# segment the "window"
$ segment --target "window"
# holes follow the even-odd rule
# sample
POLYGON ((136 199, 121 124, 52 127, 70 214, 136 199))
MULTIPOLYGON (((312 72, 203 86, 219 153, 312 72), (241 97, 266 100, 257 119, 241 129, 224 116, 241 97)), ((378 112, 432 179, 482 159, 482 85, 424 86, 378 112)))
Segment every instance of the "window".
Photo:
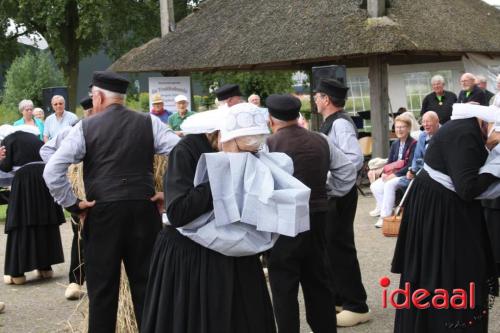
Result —
POLYGON ((345 106, 345 110, 351 114, 355 112, 360 111, 370 110, 370 100, 369 81, 367 76, 353 76, 347 78, 347 84, 350 88, 348 92, 348 99, 345 106))
POLYGON ((445 89, 453 91, 455 86, 453 79, 452 70, 441 70, 443 71, 429 72, 424 72, 406 73, 404 76, 404 82, 406 91, 407 109, 413 112, 418 117, 424 97, 432 91, 431 86, 431 77, 438 74, 443 76, 445 80, 445 89))

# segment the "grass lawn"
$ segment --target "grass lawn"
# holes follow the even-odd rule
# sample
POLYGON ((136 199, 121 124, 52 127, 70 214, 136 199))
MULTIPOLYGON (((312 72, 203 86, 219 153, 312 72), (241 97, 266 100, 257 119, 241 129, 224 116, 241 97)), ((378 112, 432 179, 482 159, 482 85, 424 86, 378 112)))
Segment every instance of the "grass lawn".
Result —
POLYGON ((0 223, 4 224, 6 220, 6 217, 7 205, 0 205, 0 223))

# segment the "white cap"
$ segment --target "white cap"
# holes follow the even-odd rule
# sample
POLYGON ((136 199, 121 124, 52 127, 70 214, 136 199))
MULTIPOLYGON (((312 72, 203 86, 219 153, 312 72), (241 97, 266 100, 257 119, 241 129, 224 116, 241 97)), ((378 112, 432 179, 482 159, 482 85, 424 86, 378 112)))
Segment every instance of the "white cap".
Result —
POLYGON ((181 130, 186 134, 192 134, 211 133, 219 130, 222 124, 226 114, 228 108, 220 108, 214 110, 198 112, 191 116, 186 118, 181 125, 181 130))
POLYGON ((453 110, 451 118, 452 120, 457 119, 462 119, 476 117, 482 120, 487 122, 491 122, 500 123, 500 108, 493 105, 487 106, 478 105, 466 103, 454 103, 453 106, 453 110))
POLYGON ((9 135, 18 131, 22 131, 28 133, 38 136, 40 135, 40 132, 37 126, 23 125, 14 126, 6 124, 0 126, 0 140, 2 140, 9 135))
POLYGON ((226 142, 232 139, 243 136, 269 134, 269 130, 264 112, 258 107, 250 103, 239 103, 229 108, 221 129, 221 142, 226 142))
POLYGON ((177 95, 174 100, 175 102, 175 103, 183 101, 188 101, 187 97, 184 95, 177 95))

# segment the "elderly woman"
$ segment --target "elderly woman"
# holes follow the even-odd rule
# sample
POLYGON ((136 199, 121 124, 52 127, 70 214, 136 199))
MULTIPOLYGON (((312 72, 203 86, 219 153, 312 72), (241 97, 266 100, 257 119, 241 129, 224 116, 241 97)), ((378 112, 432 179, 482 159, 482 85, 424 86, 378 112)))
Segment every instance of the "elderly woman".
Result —
MULTIPOLYGON (((165 177, 165 198, 166 214, 171 225, 164 228, 157 238, 152 257, 142 323, 141 332, 198 333, 231 333, 275 332, 275 326, 271 303, 262 269, 261 263, 257 254, 238 256, 224 255, 201 244, 184 234, 195 228, 190 225, 209 215, 214 208, 214 201, 210 181, 196 185, 194 181, 197 166, 203 154, 217 152, 219 148, 218 129, 225 118, 227 112, 220 110, 203 112, 192 116, 183 123, 182 129, 187 133, 200 133, 185 135, 170 154, 168 167, 165 177), (185 127, 194 124, 190 131, 185 127)), ((228 152, 257 151, 268 130, 265 120, 262 116, 258 126, 253 126, 253 131, 244 131, 222 143, 222 149, 228 152), (244 139, 238 136, 251 134, 244 139)), ((262 114, 257 107, 245 104, 250 110, 251 116, 243 117, 248 126, 262 114)))
POLYGON ((4 282, 8 284, 23 284, 26 280, 25 273, 36 269, 38 277, 49 278, 53 275, 51 265, 64 262, 59 226, 65 219, 61 207, 55 203, 48 190, 42 177, 44 165, 38 152, 43 144, 36 135, 32 134, 33 130, 31 126, 23 125, 9 128, 4 125, 1 130, 7 132, 0 148, 0 170, 7 172, 17 170, 12 183, 5 229, 7 236, 7 242, 5 259, 4 282))
MULTIPOLYGON (((444 333, 448 332, 473 333, 488 333, 488 314, 493 296, 498 296, 498 285, 492 252, 480 201, 474 199, 500 179, 491 172, 498 168, 479 173, 488 156, 488 152, 485 148, 486 136, 482 122, 476 118, 482 107, 461 106, 471 110, 469 118, 455 119, 456 111, 461 105, 455 104, 452 118, 434 136, 425 154, 423 170, 417 175, 408 196, 392 264, 392 272, 401 274, 400 288, 408 288, 410 307, 396 310, 394 333, 418 333, 423 332, 444 333), (426 293, 414 293, 418 289, 426 293)), ((491 142, 497 143, 500 138, 500 132, 490 135, 491 142)), ((402 296, 397 303, 402 304, 402 296)))
POLYGON ((33 111, 33 116, 43 122, 45 118, 45 116, 44 112, 42 108, 35 108, 33 111))
POLYGON ((391 146, 388 162, 384 168, 381 177, 371 184, 370 188, 376 200, 376 206, 375 210, 370 212, 371 217, 381 215, 374 227, 381 228, 383 223, 383 218, 391 215, 395 201, 395 194, 397 187, 400 178, 405 176, 412 161, 416 140, 410 136, 412 121, 407 117, 400 115, 395 120, 395 132, 398 140, 393 142, 391 146))
POLYGON ((43 140, 43 136, 44 126, 43 122, 37 118, 33 114, 33 110, 34 106, 32 100, 22 100, 19 104, 19 110, 22 115, 22 118, 13 123, 14 126, 22 125, 26 125, 35 126, 39 129, 40 133, 40 140, 43 140))

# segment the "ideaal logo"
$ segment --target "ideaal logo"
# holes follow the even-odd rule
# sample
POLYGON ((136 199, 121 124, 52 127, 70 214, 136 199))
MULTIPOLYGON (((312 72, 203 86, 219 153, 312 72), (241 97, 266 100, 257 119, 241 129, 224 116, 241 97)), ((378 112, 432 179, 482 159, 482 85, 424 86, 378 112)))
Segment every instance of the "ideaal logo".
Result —
POLYGON ((454 309, 475 309, 475 283, 471 282, 469 285, 469 290, 459 289, 453 289, 451 294, 445 289, 436 289, 432 292, 425 289, 417 289, 411 293, 411 284, 406 281, 404 289, 395 289, 391 291, 387 290, 391 282, 388 277, 383 277, 379 280, 381 287, 384 287, 382 294, 382 308, 388 308, 388 301, 396 309, 410 309, 410 301, 416 309, 426 309, 432 307, 435 309, 449 309, 450 307, 454 309), (396 299, 397 295, 402 295, 404 302, 398 303, 396 299))

